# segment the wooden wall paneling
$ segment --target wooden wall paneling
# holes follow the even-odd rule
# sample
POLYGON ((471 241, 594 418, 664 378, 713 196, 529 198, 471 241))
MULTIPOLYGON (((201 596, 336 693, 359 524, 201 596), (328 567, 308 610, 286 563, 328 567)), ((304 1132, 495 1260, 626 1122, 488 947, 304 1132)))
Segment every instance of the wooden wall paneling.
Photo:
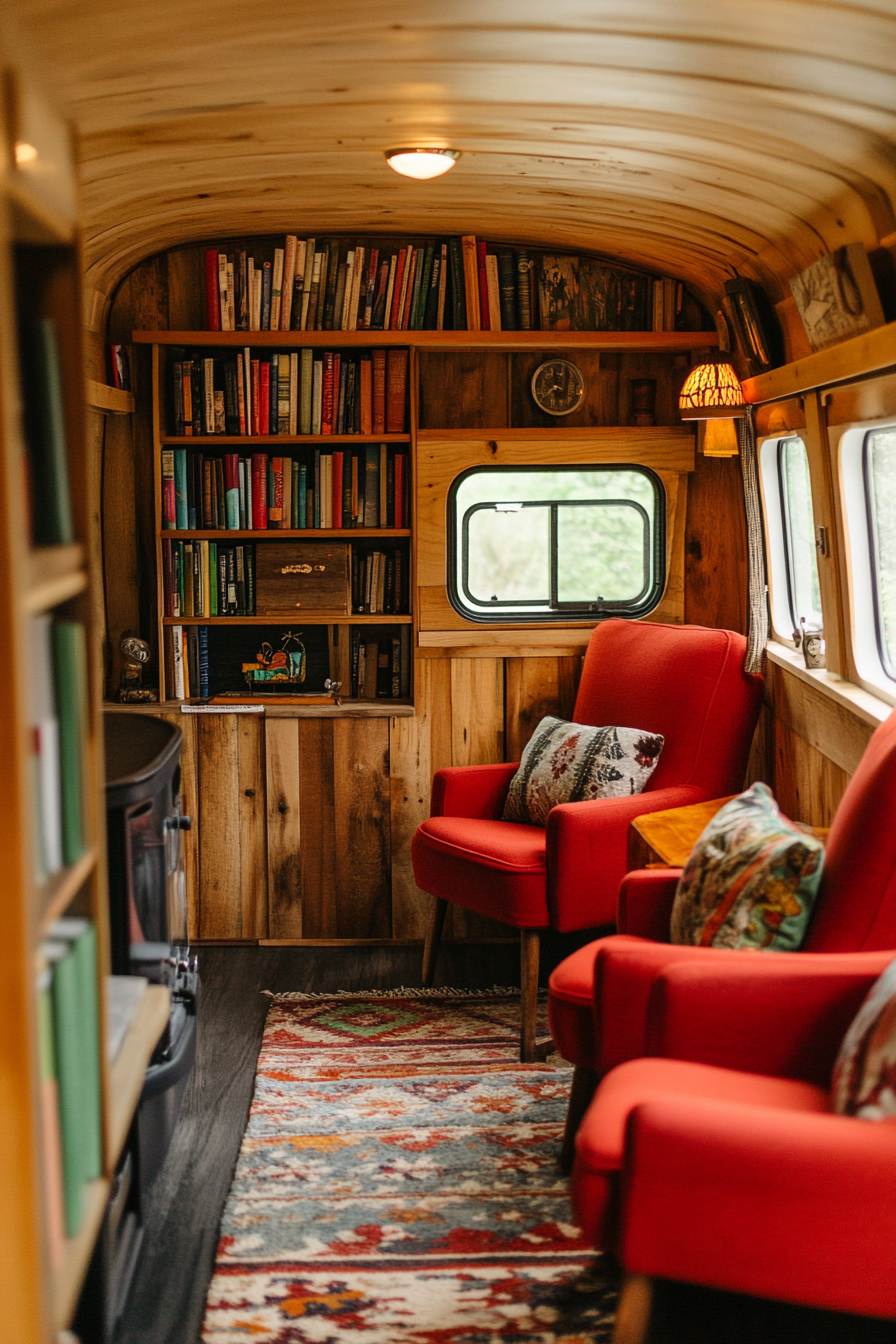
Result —
POLYGON ((273 718, 265 720, 267 842, 268 937, 299 940, 302 936, 301 829, 300 799, 302 782, 299 753, 299 719, 273 718))
POLYGON ((205 326, 205 297, 204 292, 203 249, 195 247, 170 250, 167 255, 169 326, 173 330, 202 330, 205 326))
POLYGON ((763 781, 775 792, 775 750, 774 746, 775 718, 773 706, 766 700, 761 707, 749 755, 744 783, 745 789, 754 782, 763 781))
POLYGON ((141 634, 155 649, 155 623, 143 629, 140 597, 141 571, 147 568, 140 563, 135 515, 136 488, 134 443, 135 437, 134 416, 103 417, 102 446, 101 506, 103 522, 101 534, 103 561, 102 569, 105 606, 103 626, 105 637, 106 696, 113 699, 120 684, 123 661, 119 648, 121 635, 128 631, 141 634))
MULTIPOLYGON (((655 419, 656 426, 677 426, 681 424, 678 403, 680 389, 691 368, 687 355, 670 356, 653 352, 625 352, 618 357, 616 400, 609 410, 612 417, 603 423, 625 426, 633 425, 631 384, 633 380, 652 379, 656 382, 655 419)), ((700 335, 694 333, 695 346, 699 343, 700 335)))
POLYGON ((333 787, 335 822, 336 936, 343 938, 387 938, 392 936, 391 897, 391 825, 389 719, 337 719, 333 721, 333 787))
POLYGON ((238 746, 239 843, 240 900, 244 937, 268 937, 268 877, 266 812, 265 721, 261 715, 236 715, 238 746))
POLYGON ((747 626, 747 564, 746 531, 740 468, 738 458, 716 459, 697 454, 697 466, 688 481, 687 518, 684 567, 684 620, 689 623, 729 629, 745 634, 747 626))
POLYGON ((505 664, 505 760, 518 762, 524 748, 541 719, 548 714, 571 721, 582 661, 581 657, 507 658, 505 664))
POLYGON ((777 717, 774 726, 775 761, 775 796, 784 814, 795 820, 822 827, 829 826, 849 780, 848 773, 793 730, 786 722, 777 717))
POLYGON ((682 623, 685 618, 685 546, 688 488, 689 476, 683 473, 679 474, 663 471, 657 471, 666 496, 666 576, 664 589, 659 604, 643 619, 655 622, 682 623))
POLYGON ((301 852, 302 933, 304 938, 332 938, 337 936, 336 879, 336 842, 334 780, 334 719, 299 719, 299 769, 302 786, 300 792, 301 835, 304 839, 301 852))
POLYGON ((451 663, 446 659, 419 658, 415 660, 414 679, 415 714, 413 718, 394 718, 391 723, 390 752, 391 794, 391 827, 392 929, 394 938, 423 937, 430 896, 419 889, 414 881, 411 859, 411 844, 416 827, 429 816, 432 778, 436 771, 452 763, 451 707, 451 663))
POLYGON ((452 765, 471 765, 498 762, 504 759, 504 694, 503 659, 458 659, 451 660, 452 765))
POLYGON ((854 773, 874 730, 872 726, 809 682, 769 661, 766 666, 767 698, 771 700, 777 720, 819 751, 848 776, 854 773))
POLYGON ((509 405, 509 361, 512 357, 504 353, 475 351, 463 352, 438 352, 420 351, 418 355, 420 427, 424 429, 508 427, 511 423, 509 405))

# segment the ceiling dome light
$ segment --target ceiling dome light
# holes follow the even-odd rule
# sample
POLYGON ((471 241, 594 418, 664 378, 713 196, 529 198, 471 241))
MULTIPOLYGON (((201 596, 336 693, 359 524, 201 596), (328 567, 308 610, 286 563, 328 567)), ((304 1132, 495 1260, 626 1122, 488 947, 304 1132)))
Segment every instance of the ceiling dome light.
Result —
POLYGON ((449 171, 460 156, 460 151, 442 148, 408 148, 386 151, 386 159, 390 166, 401 175, 421 180, 438 177, 449 171))
POLYGON ((700 420, 716 418, 742 418, 747 412, 739 380, 731 364, 727 362, 709 362, 698 365, 691 371, 681 390, 678 403, 682 420, 700 420))

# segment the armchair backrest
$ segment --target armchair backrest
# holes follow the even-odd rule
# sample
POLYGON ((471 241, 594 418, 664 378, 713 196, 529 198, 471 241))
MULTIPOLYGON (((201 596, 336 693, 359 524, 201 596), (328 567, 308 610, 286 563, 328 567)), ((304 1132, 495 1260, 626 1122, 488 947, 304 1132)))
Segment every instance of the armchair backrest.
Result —
POLYGON ((896 949, 896 710, 875 731, 834 815, 826 847, 824 868, 815 911, 804 946, 809 951, 847 951, 896 949))
POLYGON ((692 785, 706 789, 710 797, 724 796, 742 789, 752 738, 761 703, 763 678, 743 672, 746 642, 743 636, 726 630, 609 619, 596 628, 588 646, 573 719, 583 724, 625 726, 662 734, 666 740, 658 765, 647 786, 648 791, 674 786, 692 785))

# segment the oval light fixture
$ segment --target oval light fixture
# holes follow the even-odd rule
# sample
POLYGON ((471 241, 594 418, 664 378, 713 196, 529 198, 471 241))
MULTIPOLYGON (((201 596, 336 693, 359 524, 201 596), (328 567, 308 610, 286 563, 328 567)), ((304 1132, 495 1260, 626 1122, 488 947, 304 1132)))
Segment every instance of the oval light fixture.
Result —
POLYGON ((742 418, 747 410, 738 376, 731 364, 725 361, 711 361, 696 366, 690 373, 681 390, 679 401, 680 414, 683 420, 706 420, 716 418, 742 418))
POLYGON ((451 169, 460 156, 460 151, 444 148, 405 148, 386 151, 385 156, 388 163, 399 174, 420 180, 431 179, 442 175, 451 169))

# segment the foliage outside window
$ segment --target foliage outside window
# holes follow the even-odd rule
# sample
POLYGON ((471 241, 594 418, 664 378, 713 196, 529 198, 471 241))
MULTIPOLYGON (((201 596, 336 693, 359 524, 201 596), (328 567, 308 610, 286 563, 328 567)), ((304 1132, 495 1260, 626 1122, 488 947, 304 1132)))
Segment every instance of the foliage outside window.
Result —
POLYGON ((449 593, 454 607, 465 616, 478 621, 518 623, 620 615, 633 617, 646 614, 659 602, 664 584, 664 493, 658 478, 646 468, 609 466, 475 468, 456 479, 448 497, 449 593))
POLYGON ((822 627, 822 615, 808 457, 805 445, 799 437, 780 440, 778 447, 778 474, 784 535, 789 607, 794 629, 799 630, 803 619, 808 630, 822 627))
POLYGON ((882 665, 888 677, 896 681, 896 427, 872 431, 866 435, 864 446, 864 474, 877 640, 882 665))

